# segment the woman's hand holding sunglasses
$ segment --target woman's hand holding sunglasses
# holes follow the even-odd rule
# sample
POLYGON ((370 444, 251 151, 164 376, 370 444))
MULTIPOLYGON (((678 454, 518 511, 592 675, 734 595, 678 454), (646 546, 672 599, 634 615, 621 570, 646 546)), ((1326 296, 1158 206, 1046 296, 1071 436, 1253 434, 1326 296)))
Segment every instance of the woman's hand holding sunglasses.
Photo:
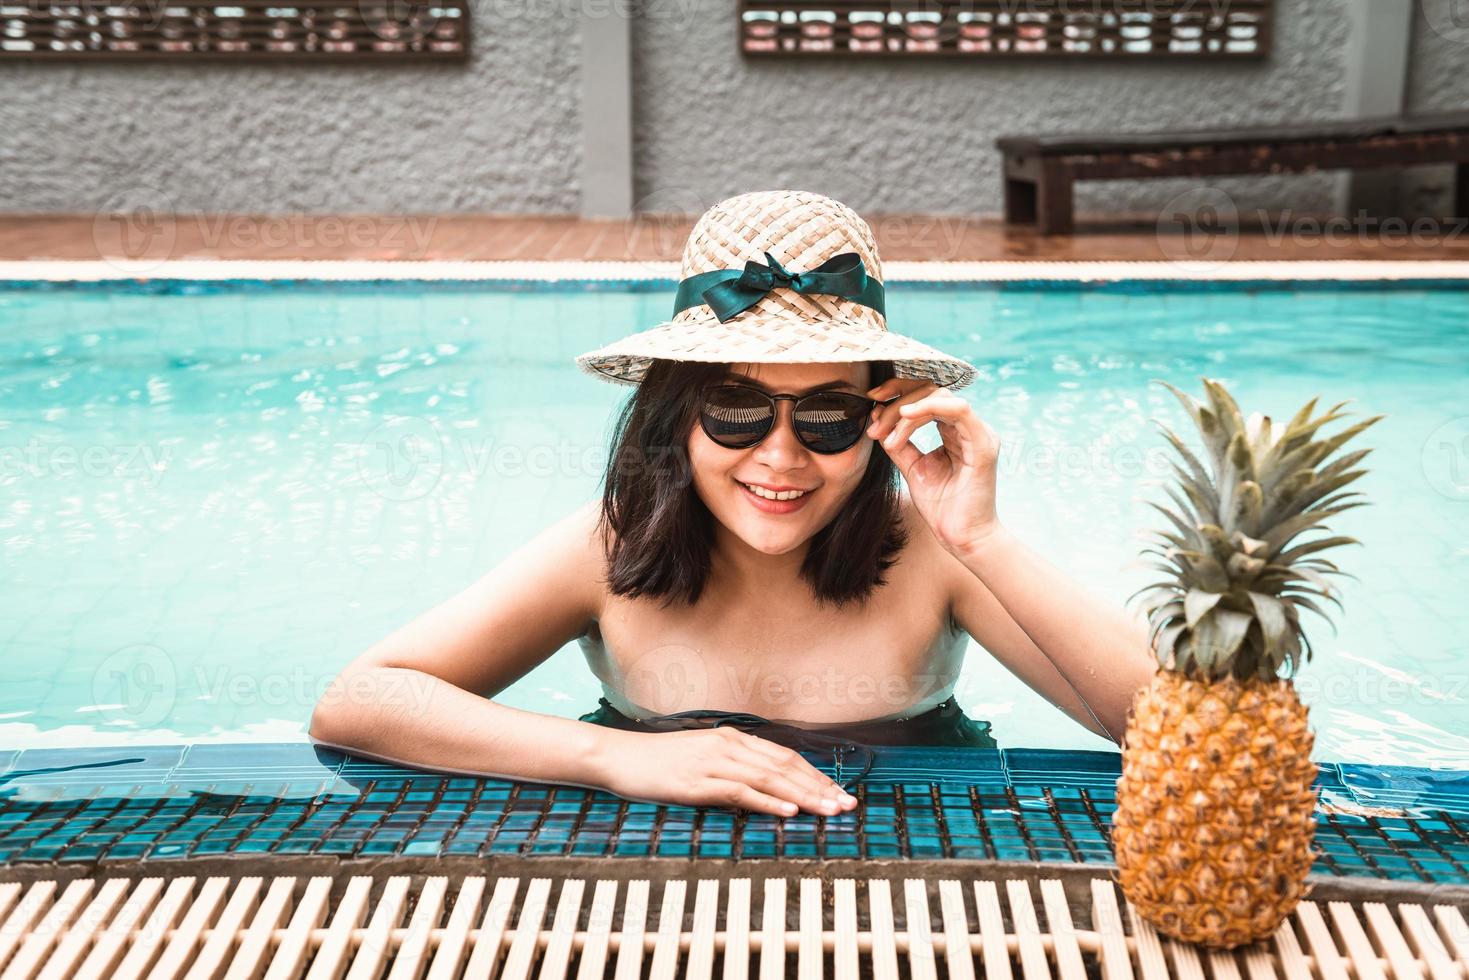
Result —
POLYGON ((914 505, 947 550, 960 556, 981 543, 998 528, 995 498, 997 463, 1000 445, 998 434, 975 413, 971 405, 955 393, 931 383, 909 379, 891 379, 867 392, 867 396, 878 401, 900 395, 894 403, 874 408, 866 434, 879 442, 906 479, 914 505), (936 422, 943 444, 926 454, 909 440, 927 422, 936 422))

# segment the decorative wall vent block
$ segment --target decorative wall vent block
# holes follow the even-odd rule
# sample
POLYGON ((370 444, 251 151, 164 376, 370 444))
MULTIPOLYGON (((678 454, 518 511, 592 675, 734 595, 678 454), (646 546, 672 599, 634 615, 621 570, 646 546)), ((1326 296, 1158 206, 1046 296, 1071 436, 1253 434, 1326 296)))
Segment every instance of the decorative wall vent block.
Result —
POLYGON ((328 0, 324 2, 292 2, 288 0, 230 0, 225 3, 185 0, 0 0, 0 60, 43 59, 85 60, 294 59, 321 61, 392 58, 462 59, 468 55, 470 0, 328 0))
POLYGON ((1272 0, 941 0, 886 0, 880 4, 858 0, 739 0, 739 45, 746 55, 945 56, 983 58, 1066 57, 1075 58, 1257 58, 1269 52, 1272 0))

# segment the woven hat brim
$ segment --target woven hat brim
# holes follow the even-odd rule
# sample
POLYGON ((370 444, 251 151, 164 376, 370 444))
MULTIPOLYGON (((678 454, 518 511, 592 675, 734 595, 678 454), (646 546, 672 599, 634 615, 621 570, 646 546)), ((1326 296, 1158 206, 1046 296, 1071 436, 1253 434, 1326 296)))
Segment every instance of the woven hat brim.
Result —
POLYGON ((641 381, 653 359, 702 362, 752 363, 839 363, 875 360, 892 361, 898 377, 930 381, 939 386, 959 390, 972 382, 978 370, 973 365, 905 336, 858 321, 834 317, 763 317, 746 315, 721 325, 717 322, 669 322, 628 336, 576 358, 577 365, 589 375, 633 386, 641 381))

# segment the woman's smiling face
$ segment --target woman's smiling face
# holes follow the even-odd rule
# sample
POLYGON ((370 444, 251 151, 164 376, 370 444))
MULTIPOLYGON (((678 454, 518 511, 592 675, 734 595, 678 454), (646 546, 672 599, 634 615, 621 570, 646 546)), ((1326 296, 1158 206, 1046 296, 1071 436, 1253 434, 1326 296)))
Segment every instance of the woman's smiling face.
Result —
MULTIPOLYGON (((772 555, 785 554, 802 545, 830 522, 862 479, 875 448, 872 439, 863 438, 847 451, 832 455, 813 453, 797 439, 791 420, 794 404, 784 400, 777 402, 777 423, 762 442, 748 449, 728 449, 712 441, 697 422, 691 429, 688 446, 695 489, 711 513, 724 527, 756 551, 772 555), (800 491, 792 500, 769 499, 769 493, 787 497, 791 491, 800 491)), ((864 396, 869 389, 870 369, 866 361, 834 364, 734 364, 729 382, 749 385, 773 394, 803 395, 818 390, 836 390, 864 396)))

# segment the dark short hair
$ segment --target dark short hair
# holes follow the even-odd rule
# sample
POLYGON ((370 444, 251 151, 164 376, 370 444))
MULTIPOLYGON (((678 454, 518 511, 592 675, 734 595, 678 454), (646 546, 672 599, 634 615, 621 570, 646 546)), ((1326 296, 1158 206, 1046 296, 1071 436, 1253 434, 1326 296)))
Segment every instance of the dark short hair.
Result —
MULTIPOLYGON (((686 442, 697 421, 703 389, 724 379, 732 365, 656 359, 620 412, 604 478, 600 528, 607 562, 607 585, 613 594, 630 598, 659 598, 666 606, 680 600, 691 605, 701 596, 710 575, 715 520, 694 489, 686 442)), ((819 601, 838 605, 865 600, 880 585, 908 538, 899 513, 898 471, 886 453, 876 447, 860 481, 838 514, 814 536, 799 572, 819 601)), ((894 377, 890 361, 870 361, 872 386, 894 377)))

